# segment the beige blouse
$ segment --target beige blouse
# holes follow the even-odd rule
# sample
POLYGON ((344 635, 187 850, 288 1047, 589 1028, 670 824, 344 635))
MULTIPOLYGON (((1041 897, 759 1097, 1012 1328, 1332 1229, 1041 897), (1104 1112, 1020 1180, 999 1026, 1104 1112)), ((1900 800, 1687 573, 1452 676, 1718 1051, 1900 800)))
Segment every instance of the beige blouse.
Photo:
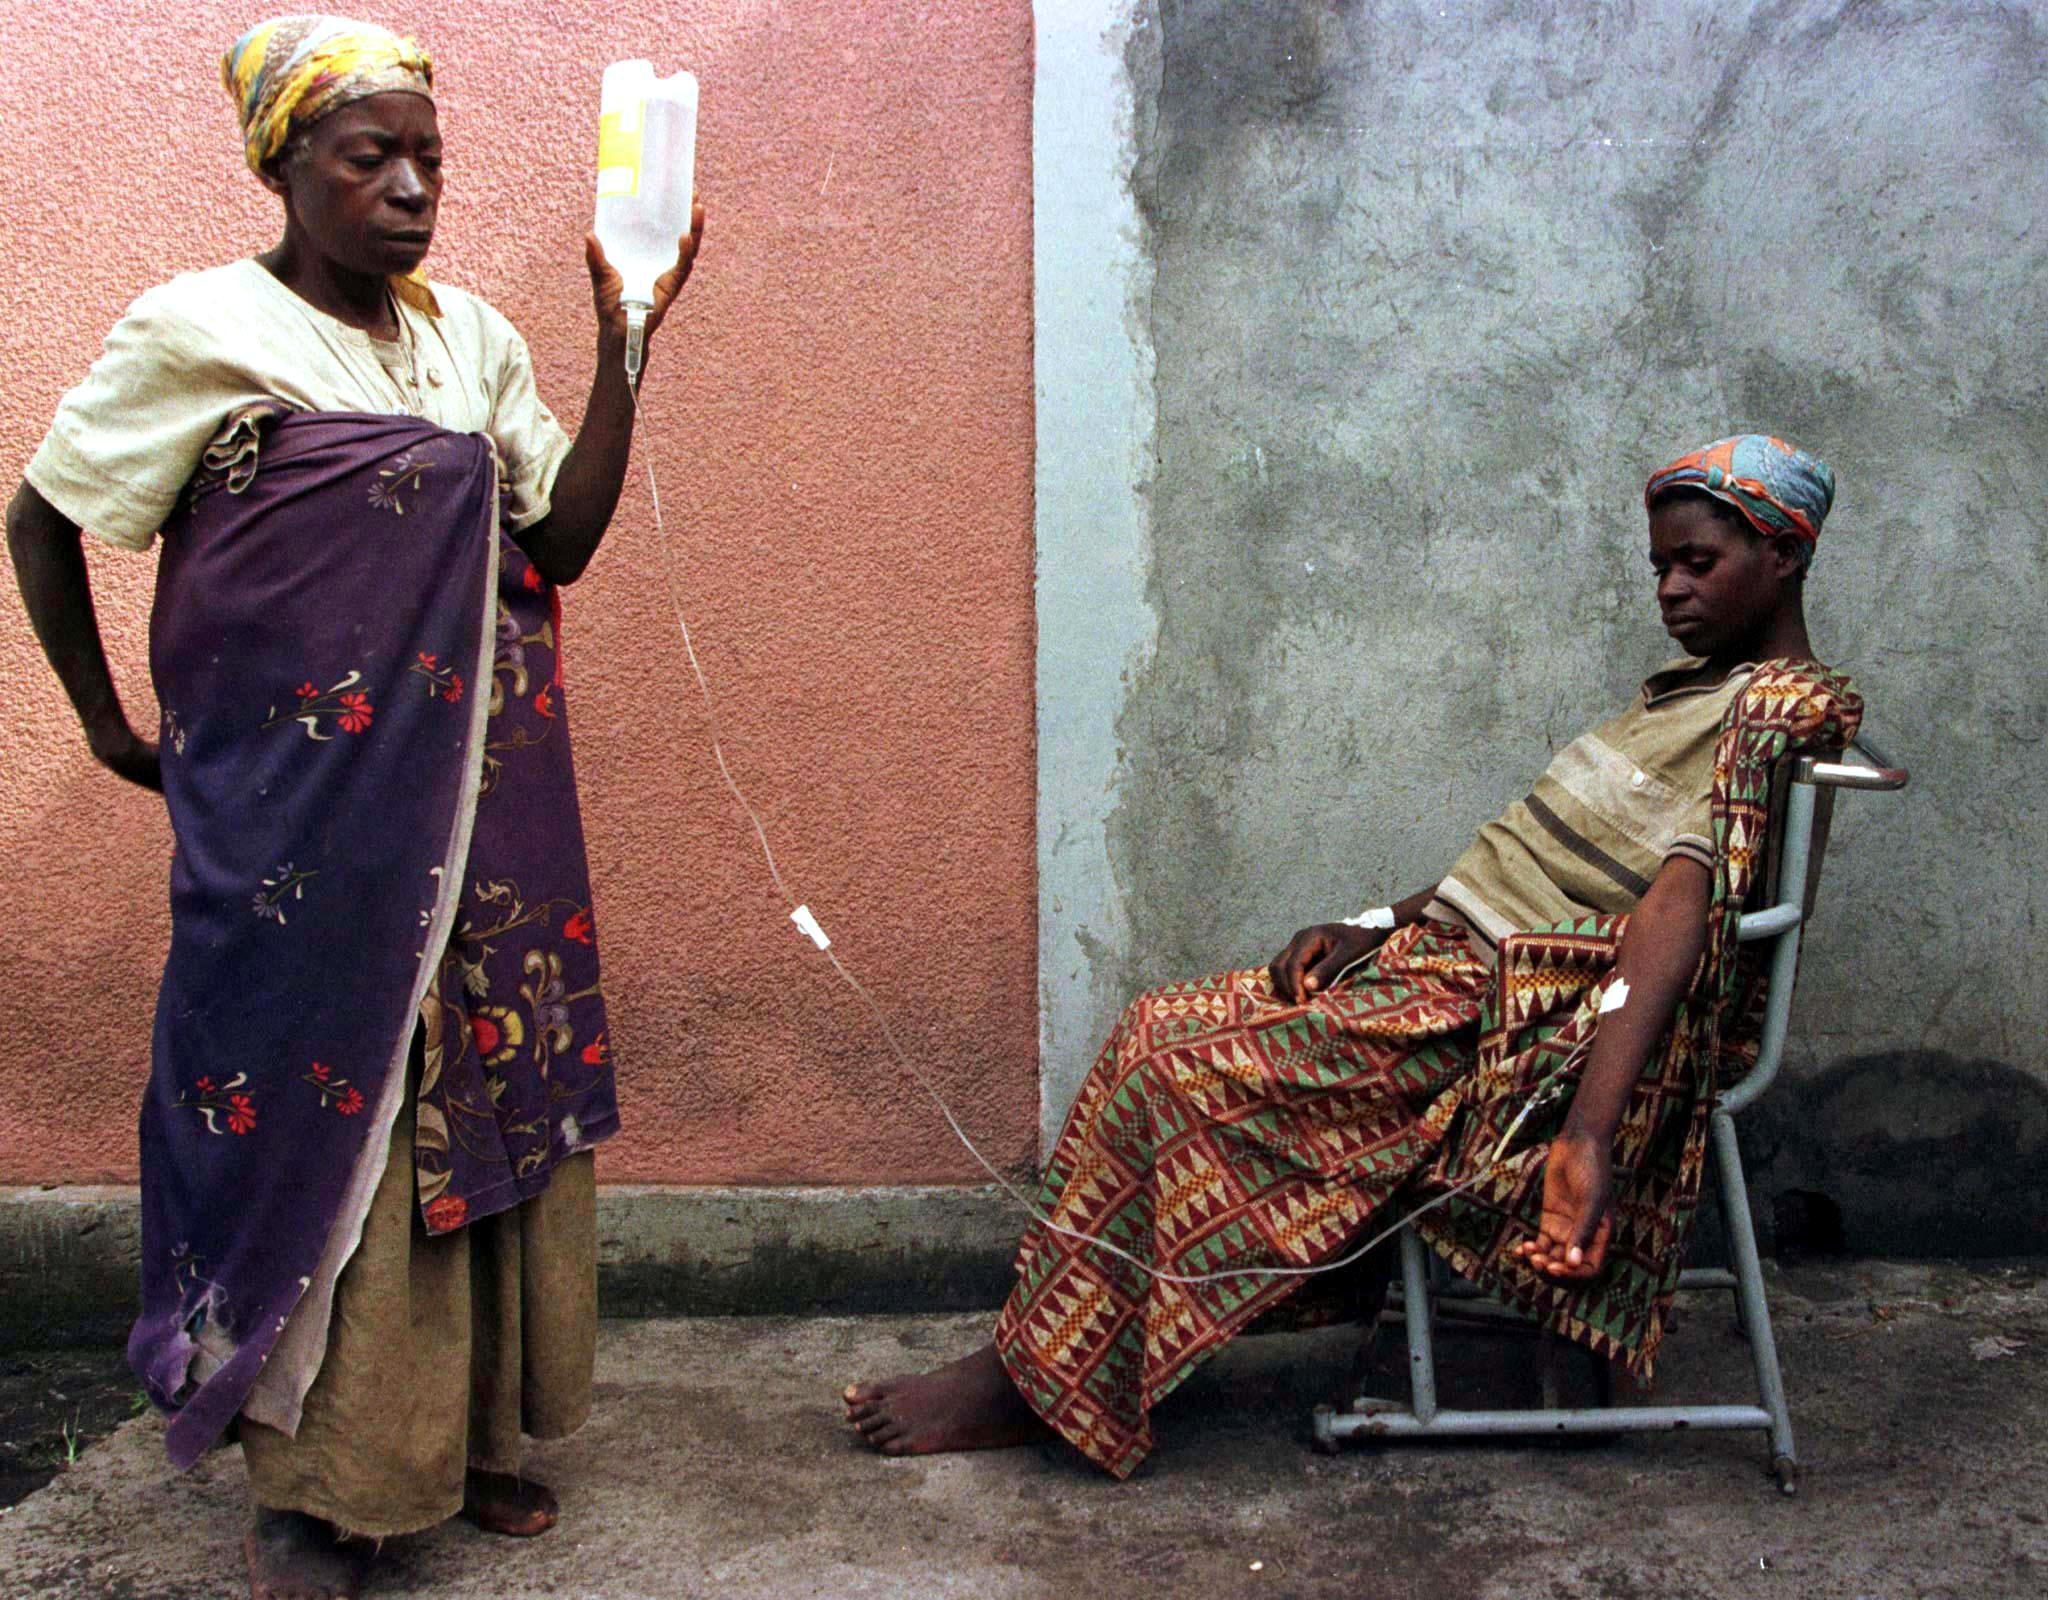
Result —
POLYGON ((24 476, 64 516, 118 547, 146 550, 226 417, 244 403, 271 397, 316 412, 414 413, 453 432, 485 432, 493 439, 510 493, 509 524, 519 530, 547 515, 554 478, 572 442, 537 394, 529 348, 511 324, 482 300, 447 285, 433 284, 439 317, 399 304, 401 339, 380 341, 318 310, 288 289, 257 261, 248 259, 178 277, 141 295, 108 335, 102 354, 79 385, 68 392, 24 476))
POLYGON ((1712 870, 1711 805, 1715 754, 1723 717, 1754 671, 1748 663, 1717 675, 1698 658, 1681 658, 1652 675, 1628 709, 1560 750, 1530 793, 1485 827, 1437 888, 1425 914, 1466 925, 1485 960, 1508 933, 1633 909, 1670 856, 1685 856, 1712 870))

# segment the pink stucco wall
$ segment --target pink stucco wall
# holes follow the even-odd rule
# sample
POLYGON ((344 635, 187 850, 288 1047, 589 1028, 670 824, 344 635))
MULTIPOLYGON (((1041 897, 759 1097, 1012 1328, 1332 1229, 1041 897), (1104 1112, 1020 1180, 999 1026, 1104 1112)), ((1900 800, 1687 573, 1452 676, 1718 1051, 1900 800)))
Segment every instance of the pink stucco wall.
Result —
MULTIPOLYGON (((729 754, 772 831, 783 872, 998 1159, 1027 1161, 1035 1148, 1030 261, 1031 13, 1026 0, 712 0, 670 5, 563 0, 542 8, 424 1, 358 13, 418 34, 436 54, 451 181, 430 272, 485 295, 528 335, 547 398, 573 427, 590 377, 593 325, 579 247, 589 213, 597 77, 607 59, 640 53, 702 79, 699 185, 711 219, 702 267, 650 366, 651 440, 699 650, 720 699, 729 754)), ((965 1180, 978 1174, 890 1061, 857 1004, 789 924, 718 776, 656 575, 660 557, 637 467, 604 551, 566 600, 565 650, 627 1128, 600 1169, 615 1181, 876 1183, 965 1180)), ((9 108, 9 156, 0 166, 0 456, 11 488, 54 407, 130 297, 163 276, 265 249, 277 236, 276 205, 244 171, 214 62, 257 5, 5 1, 0 103, 9 108)), ((128 1180, 161 955, 169 832, 158 802, 94 768, 9 582, 0 588, 0 1182, 128 1180)), ((153 725, 144 643, 154 558, 94 554, 104 632, 134 721, 153 725)))

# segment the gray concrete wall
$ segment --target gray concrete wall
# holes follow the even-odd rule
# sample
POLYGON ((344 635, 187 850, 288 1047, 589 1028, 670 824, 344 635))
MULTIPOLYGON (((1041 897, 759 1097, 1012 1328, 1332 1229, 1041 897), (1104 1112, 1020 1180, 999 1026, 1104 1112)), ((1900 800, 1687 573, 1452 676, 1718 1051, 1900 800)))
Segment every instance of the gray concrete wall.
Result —
POLYGON ((1872 733, 1916 772, 1906 796, 1845 798, 1798 1004, 1788 1086, 1756 1124, 1761 1203, 1807 1187, 1839 1202, 1852 1246, 2000 1249, 2042 1239, 2048 1175, 2048 986, 2034 943, 2048 916, 2040 849, 2048 696, 2041 635, 2048 618, 2048 77, 2048 6, 1947 4, 1347 4, 1190 0, 1123 8, 1040 5, 1038 222, 1042 937, 1048 1121, 1063 1107, 1122 997, 1151 981, 1265 959, 1293 929, 1422 887, 1568 741, 1673 652, 1654 617, 1639 496, 1650 467, 1727 431, 1777 431, 1828 457, 1842 485, 1808 591, 1816 647, 1863 686, 1872 733), (1092 102, 1137 224, 1083 229, 1044 124, 1092 102), (1108 420, 1073 346, 1113 336, 1151 391, 1108 420), (1049 317, 1077 285, 1130 285, 1121 332, 1049 317), (1073 73, 1049 34, 1122 50, 1114 81, 1073 73), (1055 588, 1084 562, 1139 575, 1108 590, 1055 588))

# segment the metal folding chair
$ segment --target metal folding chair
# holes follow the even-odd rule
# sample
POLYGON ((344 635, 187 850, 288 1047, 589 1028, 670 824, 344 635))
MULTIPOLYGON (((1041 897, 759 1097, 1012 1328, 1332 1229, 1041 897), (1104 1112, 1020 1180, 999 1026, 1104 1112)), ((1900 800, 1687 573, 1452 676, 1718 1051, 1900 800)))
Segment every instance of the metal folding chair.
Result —
POLYGON ((1766 1092, 1782 1062, 1803 925, 1810 917, 1835 789, 1898 791, 1909 777, 1860 736, 1849 747, 1869 764, 1797 757, 1782 788, 1774 871, 1765 863, 1770 904, 1742 916, 1738 936, 1743 943, 1770 941, 1768 989, 1756 1064, 1740 1082, 1719 1095, 1709 1121, 1732 1269, 1688 1269, 1680 1279, 1684 1289, 1732 1289, 1752 1358, 1760 1403, 1570 1407, 1557 1405, 1552 1371, 1546 1370, 1542 1408, 1464 1410, 1441 1408, 1436 1397, 1434 1331, 1439 1299, 1464 1300, 1527 1328, 1527 1320, 1482 1298, 1478 1288, 1449 1274, 1410 1227, 1400 1230, 1400 1302, 1409 1349, 1410 1403, 1359 1396, 1347 1411, 1318 1405, 1313 1420, 1315 1442, 1327 1450, 1350 1438, 1388 1439, 1703 1429, 1768 1431, 1772 1472, 1785 1495, 1796 1490, 1794 1441, 1770 1320, 1733 1117, 1766 1092))

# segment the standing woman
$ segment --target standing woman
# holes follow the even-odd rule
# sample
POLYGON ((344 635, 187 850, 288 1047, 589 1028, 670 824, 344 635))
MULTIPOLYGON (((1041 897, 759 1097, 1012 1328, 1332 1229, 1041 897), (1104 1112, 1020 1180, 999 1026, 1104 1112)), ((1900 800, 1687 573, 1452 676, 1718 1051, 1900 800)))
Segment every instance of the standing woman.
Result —
MULTIPOLYGON (((539 399, 526 343, 483 301, 422 276, 443 186, 430 59, 413 41, 342 19, 293 15, 251 29, 222 62, 253 173, 284 203, 284 237, 264 255, 175 279, 139 297, 59 411, 7 511, 8 541, 30 618, 103 766, 165 796, 174 829, 173 926, 142 1113, 143 1304, 128 1353, 169 1422, 169 1454, 183 1468, 231 1429, 242 1441, 258 1512, 246 1546, 257 1597, 354 1595, 375 1540, 463 1514, 501 1534, 539 1534, 555 1521, 554 1497, 516 1476, 520 1435, 559 1437, 587 1416, 595 1325, 594 1146, 618 1127, 559 660, 560 586, 581 575, 612 517, 627 464, 633 418, 618 281, 594 237, 585 243, 598 320, 596 375, 574 444, 539 399), (161 739, 132 730, 110 680, 82 557, 80 529, 139 552, 163 533, 150 644, 161 739)), ((687 278, 703 231, 701 211, 655 295, 650 334, 687 278)))

